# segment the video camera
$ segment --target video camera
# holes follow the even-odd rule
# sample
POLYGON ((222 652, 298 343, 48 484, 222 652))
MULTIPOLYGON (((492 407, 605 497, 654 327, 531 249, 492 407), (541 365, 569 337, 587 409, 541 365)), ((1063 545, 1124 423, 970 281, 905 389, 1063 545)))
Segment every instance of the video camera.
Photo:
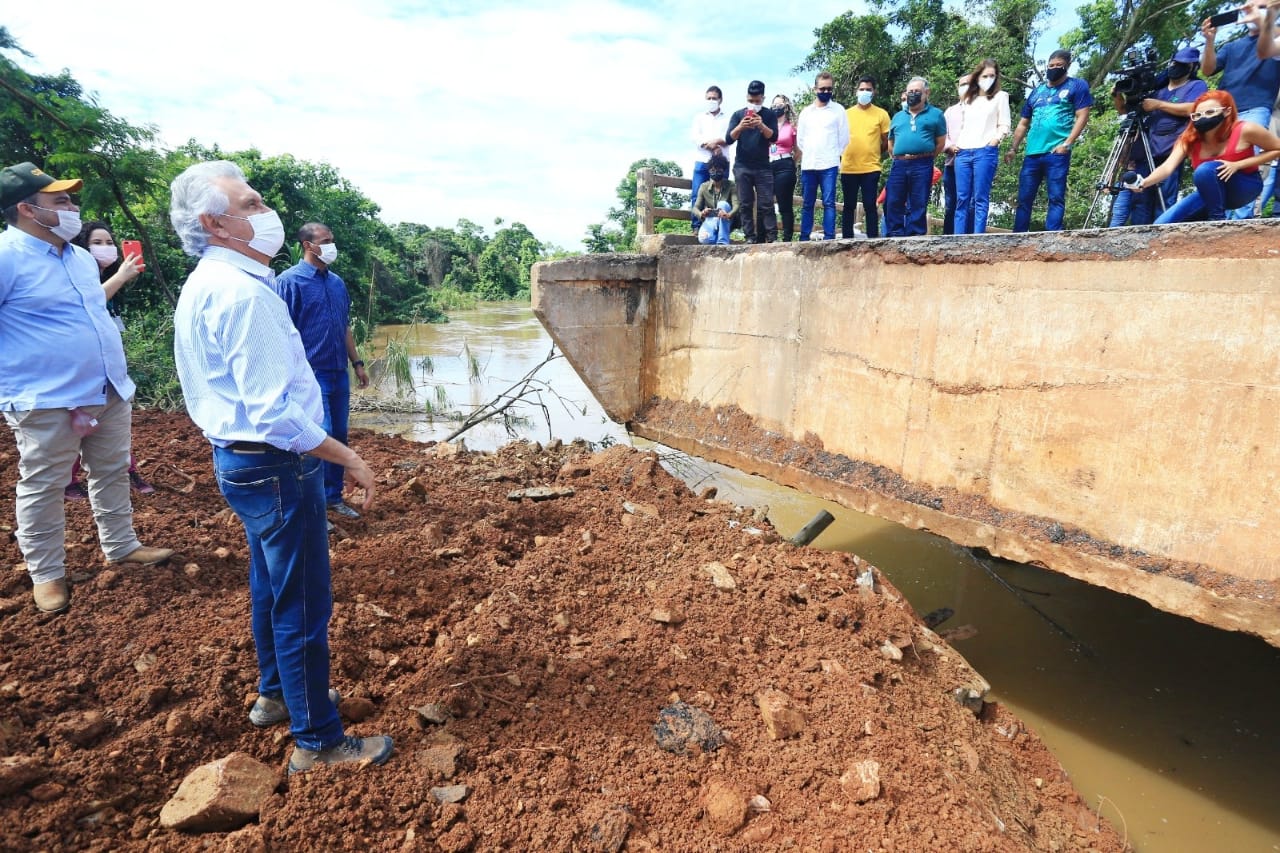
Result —
POLYGON ((1124 97, 1126 111, 1131 113, 1137 111, 1139 103, 1150 93, 1168 82, 1167 65, 1160 61, 1154 48, 1134 48, 1126 52, 1123 58, 1124 66, 1108 73, 1117 79, 1113 90, 1124 97))

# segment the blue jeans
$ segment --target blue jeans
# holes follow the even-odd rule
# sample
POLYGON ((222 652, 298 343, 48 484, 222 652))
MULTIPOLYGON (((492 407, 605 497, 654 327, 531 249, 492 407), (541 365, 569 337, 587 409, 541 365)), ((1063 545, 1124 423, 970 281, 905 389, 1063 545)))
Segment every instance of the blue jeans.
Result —
POLYGON ((943 229, 943 235, 952 235, 956 233, 955 228, 956 206, 957 202, 956 195, 956 177, 955 160, 944 165, 942 178, 944 206, 943 229))
POLYGON ((1019 175, 1017 206, 1015 216, 1014 232, 1027 232, 1030 227, 1032 208, 1042 182, 1045 182, 1048 204, 1045 231, 1062 230, 1064 217, 1067 180, 1071 156, 1069 152, 1065 154, 1046 153, 1025 156, 1019 175))
MULTIPOLYGON (((320 387, 324 421, 322 426, 327 434, 344 444, 348 443, 350 383, 349 373, 345 369, 340 371, 328 370, 316 370, 315 375, 320 387)), ((334 504, 343 501, 343 488, 344 466, 324 461, 324 491, 326 504, 334 504)))
POLYGON ((954 233, 961 234, 980 234, 986 232, 990 201, 990 194, 999 158, 999 146, 986 146, 981 148, 960 150, 955 159, 957 210, 954 233))
MULTIPOLYGON (((707 244, 728 245, 731 226, 731 221, 728 219, 718 218, 714 220, 709 219, 700 226, 698 234, 698 239, 701 244, 707 244)), ((718 203, 718 209, 722 212, 728 213, 731 208, 728 202, 723 200, 718 203)))
MULTIPOLYGON (((1248 121, 1259 125, 1265 129, 1270 129, 1271 107, 1257 107, 1240 111, 1238 117, 1238 121, 1248 121)), ((1226 218, 1231 219, 1246 219, 1253 218, 1253 200, 1247 204, 1243 204, 1228 211, 1226 218)), ((1260 153, 1255 145, 1254 154, 1260 153)), ((1265 196, 1263 201, 1265 205, 1265 196)))
POLYGON ((823 230, 824 240, 831 240, 835 238, 836 205, 836 189, 838 166, 834 166, 827 169, 817 170, 801 170, 802 192, 802 207, 801 228, 799 237, 800 241, 808 241, 813 228, 815 217, 814 213, 818 186, 821 185, 823 205, 823 230))
POLYGON ((282 451, 247 452, 215 447, 213 452, 215 472, 222 495, 244 525, 250 554, 249 579, 252 613, 251 621, 260 672, 259 691, 262 695, 283 700, 291 716, 291 732, 298 747, 313 750, 323 749, 342 741, 344 733, 337 709, 328 697, 330 659, 327 630, 332 608, 326 519, 319 459, 282 451))
POLYGON ((927 203, 932 180, 934 164, 932 157, 922 157, 917 159, 893 160, 886 186, 885 211, 885 236, 892 237, 927 235, 927 203))
POLYGON ((691 206, 691 216, 692 228, 696 231, 701 222, 700 218, 696 212, 696 203, 700 186, 709 179, 709 162, 696 162, 693 168, 691 181, 692 185, 691 206))
POLYGON ((844 198, 844 207, 842 213, 842 237, 851 239, 854 235, 854 227, 857 199, 861 196, 864 214, 864 235, 869 238, 876 238, 880 236, 879 212, 876 200, 879 192, 880 171, 873 172, 840 174, 840 180, 844 198))
POLYGON ((1220 161, 1207 161, 1198 165, 1193 174, 1193 180, 1196 190, 1181 199, 1156 220, 1156 224, 1162 224, 1202 219, 1217 221, 1226 219, 1228 209, 1252 204, 1262 188, 1262 180, 1258 173, 1237 173, 1224 183, 1216 174, 1220 161))

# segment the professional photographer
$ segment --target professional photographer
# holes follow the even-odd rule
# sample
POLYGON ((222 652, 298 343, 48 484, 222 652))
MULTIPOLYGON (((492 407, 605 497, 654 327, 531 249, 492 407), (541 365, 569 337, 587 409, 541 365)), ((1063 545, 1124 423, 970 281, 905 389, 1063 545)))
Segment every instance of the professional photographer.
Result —
POLYGON ((1138 193, 1149 187, 1156 187, 1178 168, 1187 156, 1191 157, 1196 191, 1187 195, 1157 218, 1156 224, 1205 219, 1212 221, 1225 219, 1227 208, 1253 204, 1263 185, 1257 168, 1280 157, 1280 139, 1266 128, 1249 121, 1239 120, 1234 99, 1229 92, 1221 89, 1207 92, 1197 98, 1190 114, 1191 123, 1178 140, 1168 158, 1146 178, 1132 173, 1124 175, 1125 186, 1138 193), (1262 153, 1254 154, 1256 145, 1262 153))
MULTIPOLYGON (((1269 127, 1272 106, 1280 89, 1280 62, 1270 57, 1275 55, 1274 12, 1268 8, 1267 0, 1249 0, 1239 20, 1249 28, 1247 34, 1218 48, 1215 43, 1217 30, 1211 18, 1203 20, 1201 28, 1205 41, 1202 57, 1202 70, 1206 77, 1222 71, 1217 89, 1229 91, 1235 99, 1239 112, 1239 120, 1253 123, 1264 128, 1269 127)), ((1252 204, 1232 212, 1231 218, 1251 218, 1252 204)))
MULTIPOLYGON (((1134 105, 1143 112, 1142 121, 1151 156, 1149 164, 1145 152, 1131 151, 1131 169, 1145 178, 1168 158, 1178 140, 1189 124, 1189 117, 1196 99, 1207 91, 1207 84, 1196 75, 1201 55, 1195 48, 1186 47, 1176 51, 1166 68, 1167 82, 1149 93, 1134 105)), ((1151 224, 1162 211, 1172 208, 1177 200, 1183 168, 1180 163, 1161 184, 1158 196, 1155 192, 1133 195, 1123 193, 1116 199, 1111 225, 1124 224, 1122 214, 1127 202, 1133 203, 1129 213, 1129 225, 1151 224)), ((1119 104, 1121 96, 1117 96, 1117 110, 1124 109, 1119 104)))

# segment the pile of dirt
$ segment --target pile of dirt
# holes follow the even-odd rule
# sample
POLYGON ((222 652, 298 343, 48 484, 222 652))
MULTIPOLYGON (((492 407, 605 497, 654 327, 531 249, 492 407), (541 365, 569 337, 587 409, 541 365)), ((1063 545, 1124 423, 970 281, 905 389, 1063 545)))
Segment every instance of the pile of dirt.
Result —
POLYGON ((954 694, 981 681, 882 577, 869 589, 864 561, 782 543, 753 511, 692 494, 650 455, 618 447, 594 454, 586 447, 515 443, 494 454, 471 454, 361 432, 352 443, 379 474, 378 506, 333 535, 332 671, 350 733, 394 735, 397 752, 385 767, 326 767, 281 781, 254 824, 232 833, 185 834, 161 828, 158 814, 190 770, 238 750, 282 770, 291 746, 285 726, 257 731, 245 718, 256 687, 243 532, 215 489, 207 445, 184 416, 141 412, 135 418, 135 455, 159 492, 135 500, 135 524, 144 542, 181 551, 171 567, 104 568, 87 505, 67 505, 73 604, 64 615, 38 614, 12 533, 17 456, 7 431, 0 442, 0 560, 9 567, 0 578, 0 848, 7 850, 797 850, 1124 850, 1122 839, 1083 802, 1043 743, 1003 708, 987 703, 977 715, 954 694), (538 487, 542 500, 511 494, 538 487))

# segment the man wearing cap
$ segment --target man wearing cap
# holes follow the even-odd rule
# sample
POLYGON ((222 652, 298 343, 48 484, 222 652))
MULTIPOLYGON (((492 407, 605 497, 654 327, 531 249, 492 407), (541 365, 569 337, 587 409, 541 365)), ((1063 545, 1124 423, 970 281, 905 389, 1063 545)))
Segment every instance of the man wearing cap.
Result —
POLYGON ((186 253, 201 259, 183 286, 173 321, 176 364, 188 413, 213 446, 214 472, 225 500, 244 525, 250 555, 249 578, 252 626, 260 674, 259 696, 248 717, 257 727, 288 721, 295 746, 289 761, 289 773, 308 770, 318 764, 384 763, 394 750, 390 737, 346 737, 329 685, 328 629, 332 599, 321 460, 343 465, 349 478, 364 491, 363 508, 371 506, 374 496, 374 475, 359 455, 324 432, 320 389, 285 304, 270 288, 273 275, 268 263, 285 241, 280 217, 247 182, 239 166, 226 160, 192 164, 172 182, 170 219, 186 253))
POLYGON ((0 170, 0 208, 8 227, 0 236, 0 408, 14 435, 20 459, 16 493, 17 539, 33 583, 33 596, 38 609, 50 613, 68 607, 63 492, 67 472, 79 454, 87 474, 89 495, 101 546, 109 563, 152 565, 168 561, 173 550, 142 546, 133 529, 128 472, 131 441, 131 402, 136 388, 127 373, 121 335, 108 312, 96 262, 88 252, 69 243, 81 230, 79 211, 69 194, 83 187, 79 179, 56 180, 28 161, 0 170))
POLYGON ((743 235, 748 243, 774 242, 777 237, 777 223, 774 205, 773 168, 770 159, 770 147, 778 132, 777 115, 772 109, 764 108, 765 85, 756 79, 748 85, 746 105, 731 116, 726 137, 728 142, 736 145, 734 163, 734 178, 740 202, 743 235))
MULTIPOLYGON (((1137 151, 1131 151, 1137 173, 1145 176, 1165 161, 1188 124, 1196 99, 1207 90, 1207 85, 1197 74, 1201 54, 1196 48, 1185 47, 1175 52, 1167 67, 1169 79, 1166 86, 1150 93, 1140 104, 1141 110, 1148 114, 1144 122, 1153 162, 1149 168, 1144 154, 1137 151)), ((1153 222, 1158 215, 1177 201, 1182 171, 1182 164, 1160 185, 1159 192, 1133 193, 1130 224, 1147 224, 1153 222)))
MULTIPOLYGON (((304 255, 302 260, 275 279, 273 288, 285 302, 294 326, 300 334, 307 357, 321 390, 325 432, 343 444, 348 444, 350 384, 348 361, 354 369, 361 388, 369 387, 369 378, 363 361, 359 358, 350 322, 350 298, 344 281, 328 267, 339 255, 332 231, 322 223, 312 222, 303 225, 296 236, 304 255)), ((359 518, 359 513, 343 501, 344 467, 339 464, 324 462, 325 501, 330 511, 349 520, 359 518)))

